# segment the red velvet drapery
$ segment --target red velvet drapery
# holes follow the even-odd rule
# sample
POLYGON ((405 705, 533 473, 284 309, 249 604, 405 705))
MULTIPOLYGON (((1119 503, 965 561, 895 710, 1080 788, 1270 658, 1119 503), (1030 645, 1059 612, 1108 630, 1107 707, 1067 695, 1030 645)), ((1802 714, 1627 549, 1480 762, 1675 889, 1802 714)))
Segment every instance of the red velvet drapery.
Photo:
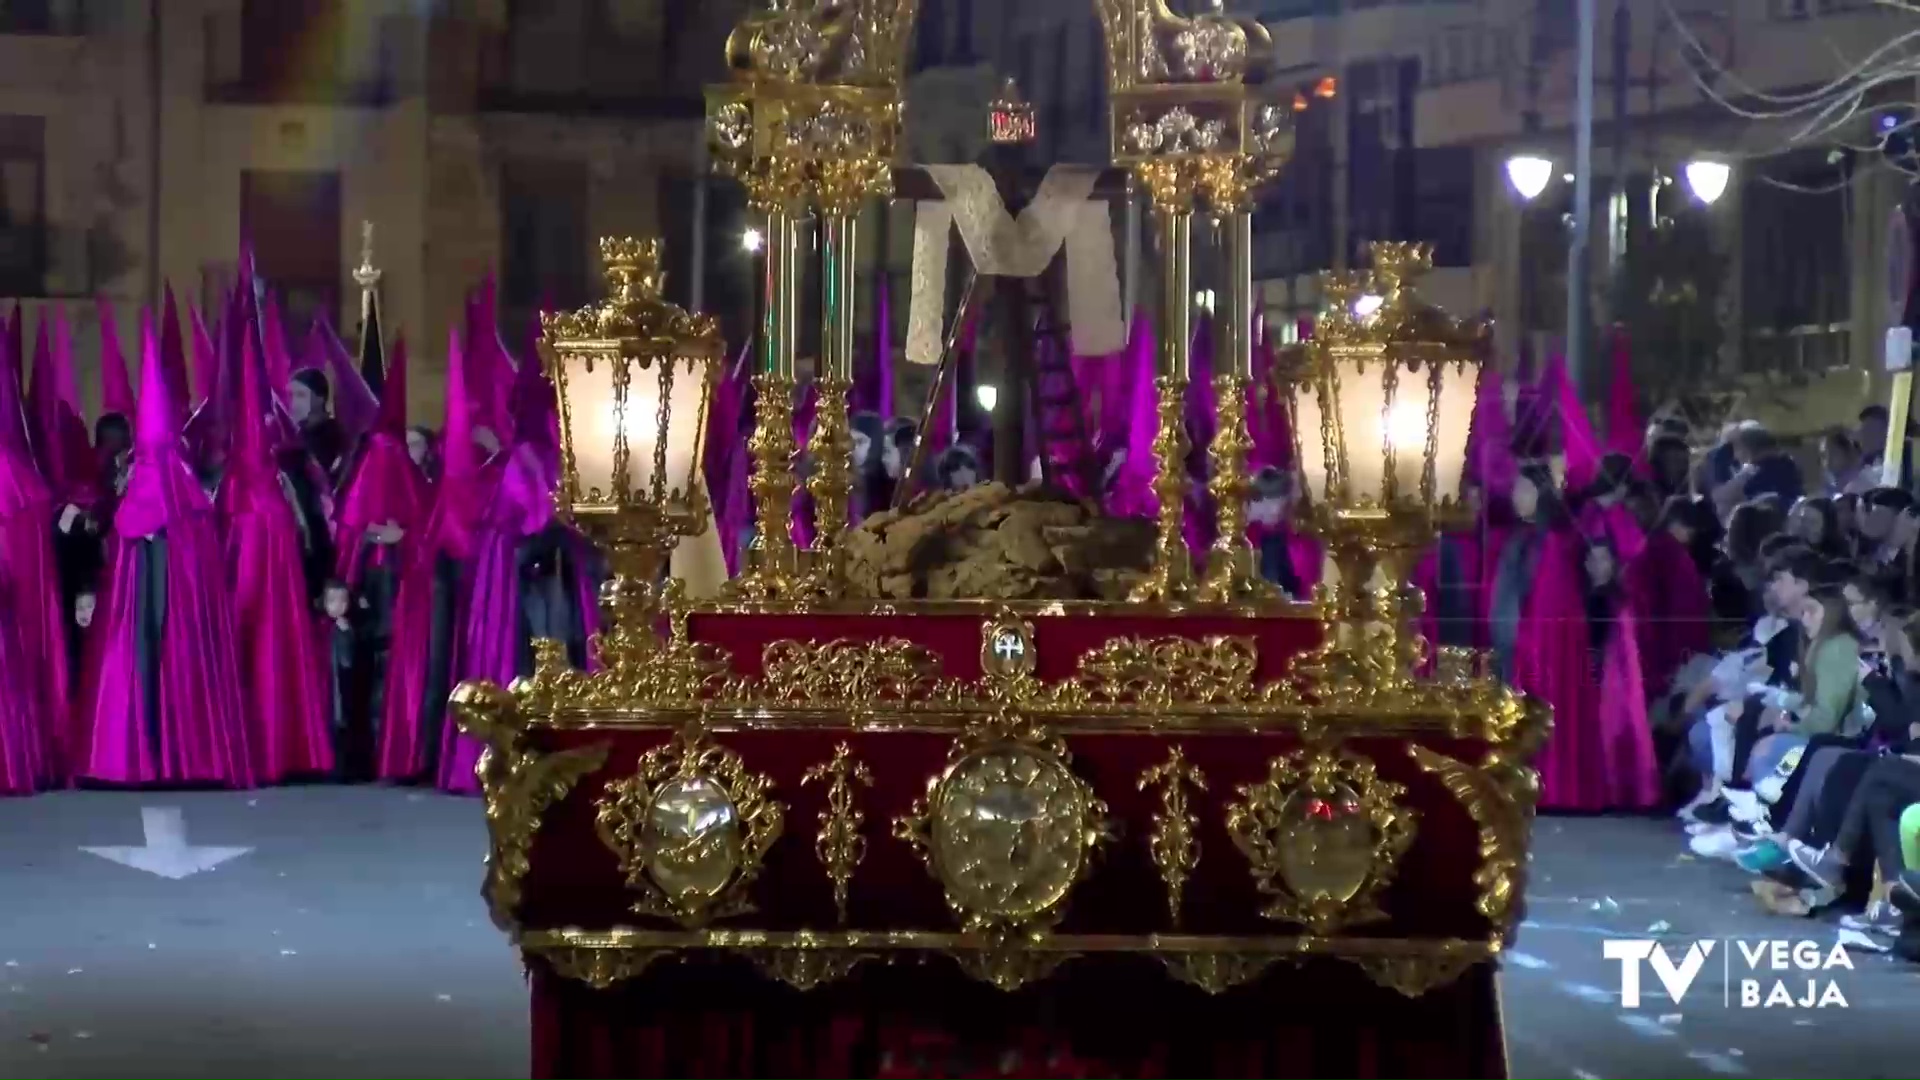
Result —
POLYGON ((1506 1064, 1491 966, 1481 965, 1454 983, 1413 1000, 1377 986, 1339 960, 1276 967, 1262 981, 1214 996, 1173 981, 1147 957, 1070 963, 1045 982, 1008 994, 972 980, 945 964, 862 968, 845 980, 802 993, 768 979, 743 962, 684 963, 658 967, 630 983, 600 992, 535 965, 533 980, 533 1077, 894 1077, 898 1078, 1239 1077, 1464 1078, 1505 1077, 1506 1064))

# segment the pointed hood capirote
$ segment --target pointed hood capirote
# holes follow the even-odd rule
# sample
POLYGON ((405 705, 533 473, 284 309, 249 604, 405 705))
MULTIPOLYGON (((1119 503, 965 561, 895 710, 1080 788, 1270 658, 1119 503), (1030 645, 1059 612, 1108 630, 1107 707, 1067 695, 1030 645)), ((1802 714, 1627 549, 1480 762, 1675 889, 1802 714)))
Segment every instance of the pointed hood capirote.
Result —
POLYGON ((370 528, 392 524, 401 530, 403 548, 412 548, 431 508, 432 491, 419 467, 413 463, 406 446, 407 361, 404 343, 396 343, 385 371, 385 393, 377 421, 348 480, 342 487, 336 519, 338 534, 336 577, 358 589, 370 559, 385 555, 364 542, 370 528))
POLYGON ((267 409, 271 399, 249 337, 242 351, 239 385, 240 404, 232 459, 220 492, 235 622, 247 631, 235 639, 242 707, 251 724, 249 741, 255 778, 270 783, 293 775, 324 775, 333 769, 329 698, 308 605, 301 539, 293 508, 283 493, 268 430, 267 409))
POLYGON ((101 414, 119 414, 131 422, 135 412, 135 398, 124 352, 121 347, 115 315, 109 302, 103 298, 97 301, 97 313, 100 326, 101 348, 101 414))
POLYGON ((52 557, 53 515, 47 486, 35 466, 20 389, 21 313, 16 309, 11 327, 0 338, 0 598, 4 598, 6 626, 0 628, 0 694, 0 789, 0 793, 26 793, 56 781, 68 714, 67 649, 57 571, 52 557))
POLYGON ((114 525, 122 540, 146 538, 165 530, 175 517, 184 513, 207 513, 212 506, 182 453, 178 410, 170 394, 160 356, 160 345, 150 316, 141 323, 142 362, 141 391, 136 407, 134 455, 125 491, 117 508, 114 525))
POLYGON ((170 283, 165 286, 160 322, 160 343, 163 368, 169 390, 175 400, 184 411, 195 399, 180 320, 173 290, 170 283))
POLYGON ((72 504, 88 510, 98 500, 97 477, 89 434, 81 411, 72 360, 72 334, 64 309, 56 309, 51 316, 51 337, 50 348, 37 350, 28 401, 29 416, 44 475, 54 497, 61 505, 72 504))
POLYGON ((379 400, 367 383, 329 321, 325 317, 315 318, 295 371, 313 369, 320 370, 327 378, 331 392, 331 411, 351 442, 357 441, 372 428, 379 409, 379 400))
POLYGON ((445 390, 445 414, 441 452, 441 477, 437 486, 427 541, 432 551, 462 558, 470 552, 478 519, 485 509, 481 462, 475 436, 472 395, 468 385, 468 347, 458 330, 450 333, 445 390))
POLYGON ((44 510, 50 498, 48 485, 35 463, 23 401, 20 392, 18 345, 18 312, 15 323, 0 340, 0 518, 6 518, 34 508, 44 510))
POLYGON ((150 316, 141 324, 142 388, 137 407, 133 459, 108 545, 109 566, 90 637, 75 772, 79 778, 112 783, 192 782, 251 787, 254 777, 240 701, 229 573, 211 503, 181 452, 179 406, 168 389, 156 329, 150 316))

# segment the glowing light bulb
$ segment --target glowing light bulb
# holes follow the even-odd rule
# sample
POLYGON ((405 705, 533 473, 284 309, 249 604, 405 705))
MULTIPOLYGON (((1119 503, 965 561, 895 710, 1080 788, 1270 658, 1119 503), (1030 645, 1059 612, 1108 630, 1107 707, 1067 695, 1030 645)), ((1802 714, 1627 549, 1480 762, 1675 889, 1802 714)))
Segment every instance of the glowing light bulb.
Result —
POLYGON ((997 387, 989 384, 981 384, 976 386, 975 393, 976 400, 982 410, 988 412, 992 412, 997 404, 997 387))
POLYGON ((1352 312, 1355 317, 1363 320, 1371 317, 1379 311, 1384 303, 1384 297, 1376 294, 1365 294, 1355 300, 1352 306, 1352 312))
POLYGON ((1542 193, 1552 178, 1554 171, 1553 163, 1548 159, 1531 155, 1516 155, 1506 162, 1506 172, 1509 180, 1515 190, 1523 199, 1531 201, 1542 193))
POLYGON ((1731 166, 1726 163, 1702 160, 1688 163, 1685 167, 1684 172, 1688 187, 1697 199, 1703 204, 1712 205, 1723 195, 1729 186, 1731 175, 1731 166))
POLYGON ((1428 434, 1424 410, 1409 403, 1401 403, 1390 409, 1387 419, 1387 430, 1397 455, 1409 452, 1424 452, 1428 434))
POLYGON ((763 233, 758 228, 748 228, 742 233, 741 242, 742 249, 749 253, 758 253, 764 248, 765 240, 763 233))

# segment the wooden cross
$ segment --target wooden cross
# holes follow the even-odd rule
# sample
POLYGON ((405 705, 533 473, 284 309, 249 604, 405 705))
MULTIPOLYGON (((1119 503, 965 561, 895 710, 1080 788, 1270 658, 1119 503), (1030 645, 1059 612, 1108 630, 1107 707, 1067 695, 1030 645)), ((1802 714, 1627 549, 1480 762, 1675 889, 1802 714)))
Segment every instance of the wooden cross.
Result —
MULTIPOLYGON (((1025 418, 1030 410, 1039 419, 1038 403, 1034 400, 1035 305, 1049 293, 1055 297, 1063 293, 1062 257, 1058 253, 1044 274, 1034 279, 995 277, 985 301, 998 309, 992 325, 1002 334, 1002 345, 1008 361, 992 418, 994 478, 1013 487, 1027 481, 1026 465, 1035 447, 1027 446, 1025 418)), ((1023 144, 990 144, 983 165, 994 181, 1007 213, 1017 216, 1034 197, 1048 170, 1027 165, 1023 144)), ((895 198, 917 201, 939 201, 946 196, 925 170, 915 165, 894 168, 895 198)), ((1110 167, 1099 174, 1090 197, 1124 201, 1130 195, 1127 171, 1110 167)), ((953 379, 953 357, 943 355, 929 402, 936 402, 953 379)), ((958 408, 972 407, 972 403, 955 401, 958 408)), ((956 318, 966 318, 964 309, 956 318)))

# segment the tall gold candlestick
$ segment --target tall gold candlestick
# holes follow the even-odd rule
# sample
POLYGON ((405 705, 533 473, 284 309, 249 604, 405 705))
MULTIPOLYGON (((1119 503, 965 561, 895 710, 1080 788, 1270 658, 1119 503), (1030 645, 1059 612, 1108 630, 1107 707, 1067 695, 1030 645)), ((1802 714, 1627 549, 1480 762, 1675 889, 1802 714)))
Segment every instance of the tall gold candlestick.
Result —
POLYGON ((1154 565, 1149 577, 1134 588, 1131 598, 1137 602, 1172 602, 1191 598, 1194 586, 1192 556, 1184 537, 1185 498, 1190 487, 1185 464, 1189 446, 1184 423, 1185 396, 1190 376, 1191 328, 1191 269, 1192 177, 1176 164, 1157 162, 1141 167, 1140 174, 1153 196, 1160 235, 1161 278, 1163 289, 1159 371, 1155 380, 1157 429, 1153 445, 1157 469, 1152 488, 1159 503, 1154 565))
POLYGON ((1278 590, 1260 576, 1257 557, 1246 535, 1246 507, 1251 486, 1246 465, 1253 445, 1247 422, 1247 410, 1252 384, 1252 322, 1253 314, 1251 209, 1249 192, 1243 186, 1233 191, 1214 191, 1215 205, 1220 208, 1228 266, 1224 330, 1226 370, 1213 376, 1216 406, 1216 430, 1209 448, 1210 474, 1208 488, 1216 507, 1218 531, 1211 549, 1201 596, 1214 602, 1246 602, 1278 599, 1278 590))
POLYGON ((840 593, 838 565, 841 541, 846 531, 854 477, 848 405, 853 369, 858 191, 848 191, 845 198, 834 198, 831 190, 822 190, 822 331, 815 426, 807 447, 815 468, 806 485, 815 506, 812 577, 815 590, 831 597, 840 593))
POLYGON ((798 589, 798 555, 790 532, 796 482, 794 471, 795 442, 792 427, 796 378, 795 341, 798 283, 798 227, 784 204, 760 206, 765 214, 765 266, 760 374, 754 378, 756 429, 747 446, 755 464, 748 486, 754 498, 758 554, 746 573, 733 582, 733 592, 747 599, 762 601, 791 598, 798 589))

